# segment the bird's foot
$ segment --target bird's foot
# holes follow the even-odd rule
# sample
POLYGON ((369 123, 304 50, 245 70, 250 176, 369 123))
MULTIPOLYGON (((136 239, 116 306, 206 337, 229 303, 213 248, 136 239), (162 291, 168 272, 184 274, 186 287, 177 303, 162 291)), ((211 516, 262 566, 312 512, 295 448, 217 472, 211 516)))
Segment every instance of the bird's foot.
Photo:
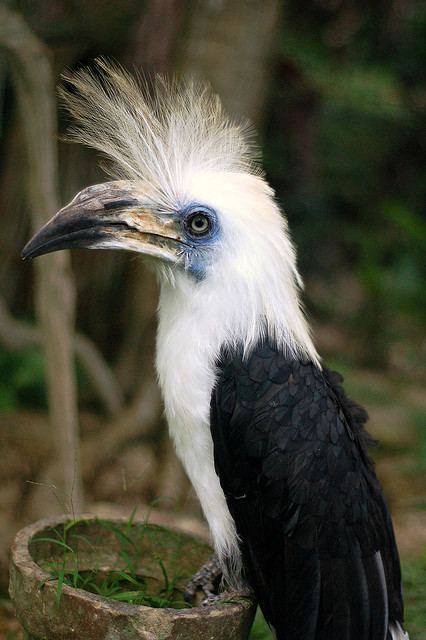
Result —
POLYGON ((231 603, 237 601, 242 599, 240 598, 247 598, 254 599, 254 594, 250 587, 246 586, 245 590, 230 590, 224 591, 218 594, 212 594, 208 596, 201 601, 201 606, 209 606, 218 604, 220 602, 225 603, 231 603))
POLYGON ((193 576, 184 589, 184 597, 186 601, 204 606, 208 606, 216 603, 221 599, 223 594, 217 594, 222 575, 222 571, 217 556, 213 555, 193 576))

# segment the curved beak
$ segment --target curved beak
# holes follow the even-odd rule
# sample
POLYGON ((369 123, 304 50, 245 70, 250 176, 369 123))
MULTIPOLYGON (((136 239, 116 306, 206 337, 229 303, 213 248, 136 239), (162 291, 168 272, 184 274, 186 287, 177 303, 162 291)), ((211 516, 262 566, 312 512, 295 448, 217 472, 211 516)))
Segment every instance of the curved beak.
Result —
POLYGON ((66 206, 59 211, 47 224, 42 227, 26 245, 22 252, 22 259, 29 259, 55 251, 70 248, 109 249, 124 249, 154 256, 167 261, 176 262, 182 254, 185 245, 179 220, 176 214, 159 212, 150 203, 139 184, 129 181, 113 181, 88 187, 82 191, 66 206))

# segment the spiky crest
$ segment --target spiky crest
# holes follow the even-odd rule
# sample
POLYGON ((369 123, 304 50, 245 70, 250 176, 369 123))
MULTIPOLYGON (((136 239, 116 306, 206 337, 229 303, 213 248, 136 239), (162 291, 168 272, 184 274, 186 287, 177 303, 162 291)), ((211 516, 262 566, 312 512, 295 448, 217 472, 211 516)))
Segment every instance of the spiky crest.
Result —
POLYGON ((141 179, 150 185, 158 202, 167 209, 174 208, 181 198, 185 183, 185 176, 194 171, 230 171, 262 175, 257 160, 259 154, 252 140, 253 131, 248 123, 237 123, 225 114, 220 100, 208 84, 189 79, 168 79, 157 75, 152 82, 131 75, 124 69, 103 59, 98 59, 94 68, 81 70, 62 76, 66 84, 59 90, 62 101, 77 123, 70 130, 69 138, 98 150, 109 159, 108 173, 116 178, 141 179))

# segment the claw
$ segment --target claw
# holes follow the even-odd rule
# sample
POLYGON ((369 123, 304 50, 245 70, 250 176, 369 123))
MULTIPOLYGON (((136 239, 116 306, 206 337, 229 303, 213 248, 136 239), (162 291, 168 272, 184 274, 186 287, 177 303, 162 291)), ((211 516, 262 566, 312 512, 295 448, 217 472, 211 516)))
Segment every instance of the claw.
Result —
POLYGON ((198 595, 202 596, 201 602, 196 602, 204 607, 215 603, 220 597, 217 593, 222 573, 222 571, 217 556, 213 555, 193 576, 186 586, 184 592, 184 599, 188 602, 193 602, 200 599, 198 595))
POLYGON ((202 600, 201 605, 202 607, 206 607, 211 606, 218 604, 219 600, 220 602, 226 594, 224 593, 219 594, 215 594, 211 593, 206 597, 202 600))
POLYGON ((229 602, 244 597, 253 599, 254 595, 250 587, 248 585, 242 590, 237 591, 233 590, 224 591, 216 595, 212 594, 208 596, 201 602, 201 606, 209 606, 216 605, 220 602, 229 602))

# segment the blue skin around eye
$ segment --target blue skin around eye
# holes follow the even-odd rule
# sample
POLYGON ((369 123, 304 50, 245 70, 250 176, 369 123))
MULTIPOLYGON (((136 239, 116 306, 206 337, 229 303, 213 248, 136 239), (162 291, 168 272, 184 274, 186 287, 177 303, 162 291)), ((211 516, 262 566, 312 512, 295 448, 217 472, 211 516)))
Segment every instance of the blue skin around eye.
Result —
POLYGON ((201 281, 205 278, 207 267, 210 265, 214 255, 214 248, 216 247, 221 235, 221 229, 217 214, 214 210, 206 206, 193 203, 184 208, 178 213, 184 234, 187 241, 191 246, 185 250, 185 268, 197 281, 201 281), (190 215, 196 212, 200 212, 207 216, 210 220, 211 228, 208 234, 201 236, 196 236, 191 234, 186 227, 185 222, 190 215))

